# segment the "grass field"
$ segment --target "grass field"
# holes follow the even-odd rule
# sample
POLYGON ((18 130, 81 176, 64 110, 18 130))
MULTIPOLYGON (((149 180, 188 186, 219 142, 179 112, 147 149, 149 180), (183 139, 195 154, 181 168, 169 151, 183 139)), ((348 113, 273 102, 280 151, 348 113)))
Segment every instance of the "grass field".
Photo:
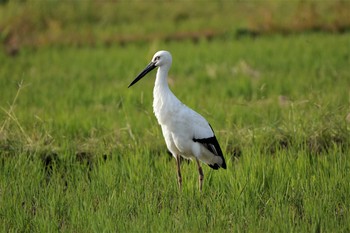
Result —
POLYGON ((350 232, 350 163, 349 156, 350 134, 350 34, 304 33, 285 36, 277 34, 238 38, 229 34, 211 39, 171 41, 153 40, 111 45, 100 44, 77 46, 57 45, 31 46, 25 43, 16 57, 0 52, 0 231, 5 232, 201 232, 350 232), (182 101, 203 115, 212 125, 223 150, 228 166, 227 170, 215 171, 204 165, 204 185, 202 194, 198 191, 196 163, 182 163, 184 191, 178 192, 175 160, 168 155, 159 127, 152 111, 152 91, 155 71, 129 90, 128 85, 150 60, 154 52, 161 49, 172 51, 173 59, 169 80, 171 88, 182 101))

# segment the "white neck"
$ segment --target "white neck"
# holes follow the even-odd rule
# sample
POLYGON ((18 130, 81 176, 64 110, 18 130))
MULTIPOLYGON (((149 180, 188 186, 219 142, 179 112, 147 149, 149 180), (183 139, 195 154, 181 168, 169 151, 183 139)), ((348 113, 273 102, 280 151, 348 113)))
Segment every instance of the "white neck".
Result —
POLYGON ((160 118, 162 116, 164 117, 168 115, 167 113, 171 111, 176 111, 177 108, 180 104, 181 103, 175 96, 171 91, 168 85, 167 78, 169 67, 159 67, 157 72, 153 94, 154 99, 153 100, 153 109, 156 116, 160 124, 161 123, 165 120, 160 118))
POLYGON ((165 67, 159 67, 157 71, 155 83, 155 88, 165 89, 169 89, 167 79, 168 72, 169 68, 165 67))

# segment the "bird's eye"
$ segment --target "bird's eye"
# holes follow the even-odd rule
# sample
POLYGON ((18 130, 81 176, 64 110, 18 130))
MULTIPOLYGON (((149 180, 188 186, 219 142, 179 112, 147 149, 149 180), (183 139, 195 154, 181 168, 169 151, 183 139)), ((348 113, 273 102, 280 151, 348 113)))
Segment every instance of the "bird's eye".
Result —
POLYGON ((160 58, 160 56, 156 56, 158 57, 155 57, 155 61, 158 61, 160 58))

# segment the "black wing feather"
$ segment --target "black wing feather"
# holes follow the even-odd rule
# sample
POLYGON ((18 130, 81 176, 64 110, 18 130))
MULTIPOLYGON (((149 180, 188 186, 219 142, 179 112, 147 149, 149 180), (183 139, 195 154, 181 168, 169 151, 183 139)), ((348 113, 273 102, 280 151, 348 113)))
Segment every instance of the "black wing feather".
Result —
POLYGON ((221 167, 225 169, 226 169, 226 165, 224 157, 222 151, 218 142, 215 136, 215 134, 213 137, 201 139, 197 139, 193 138, 193 141, 201 143, 202 145, 215 155, 221 157, 223 162, 221 166, 219 164, 215 164, 213 165, 209 164, 207 165, 216 170, 220 168, 221 167))

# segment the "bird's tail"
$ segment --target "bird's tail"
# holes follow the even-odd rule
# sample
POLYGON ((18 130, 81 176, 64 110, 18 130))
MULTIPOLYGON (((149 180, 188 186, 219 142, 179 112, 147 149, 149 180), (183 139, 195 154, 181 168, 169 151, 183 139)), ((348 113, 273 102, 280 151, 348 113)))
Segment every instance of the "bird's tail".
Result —
POLYGON ((214 136, 210 138, 200 139, 193 139, 193 141, 200 143, 201 143, 202 147, 201 148, 200 158, 199 159, 207 164, 212 168, 216 170, 220 168, 226 169, 226 164, 222 151, 218 142, 215 136, 214 136))
POLYGON ((226 163, 224 159, 224 157, 216 156, 216 159, 219 161, 214 163, 215 164, 209 164, 208 162, 208 166, 215 170, 219 169, 220 168, 226 169, 226 163))

